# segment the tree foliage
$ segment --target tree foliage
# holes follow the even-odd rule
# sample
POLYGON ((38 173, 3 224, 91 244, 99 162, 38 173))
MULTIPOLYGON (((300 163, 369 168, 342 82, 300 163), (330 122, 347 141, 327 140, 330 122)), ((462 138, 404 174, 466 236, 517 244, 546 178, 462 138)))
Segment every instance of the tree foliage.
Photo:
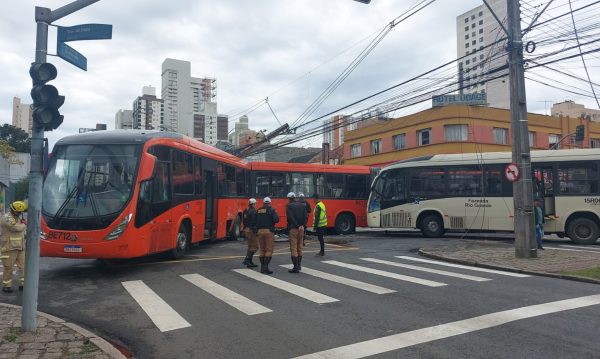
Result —
POLYGON ((12 164, 22 164, 22 163, 15 155, 15 150, 9 143, 5 141, 0 139, 0 156, 12 164))
POLYGON ((26 177, 16 182, 11 184, 14 188, 14 198, 20 200, 24 200, 22 199, 28 198, 29 184, 29 177, 26 177))
POLYGON ((0 141, 4 141, 17 152, 22 152, 29 153, 31 148, 31 140, 26 132, 19 128, 8 124, 3 124, 5 125, 0 126, 0 141))

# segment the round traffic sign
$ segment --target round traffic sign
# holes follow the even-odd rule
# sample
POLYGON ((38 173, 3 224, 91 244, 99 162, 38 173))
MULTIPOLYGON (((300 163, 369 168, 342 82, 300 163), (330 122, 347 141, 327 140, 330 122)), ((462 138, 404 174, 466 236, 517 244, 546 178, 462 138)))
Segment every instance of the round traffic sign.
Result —
POLYGON ((515 164, 511 163, 506 166, 504 174, 506 179, 510 182, 514 182, 518 180, 520 177, 520 171, 519 167, 515 164))

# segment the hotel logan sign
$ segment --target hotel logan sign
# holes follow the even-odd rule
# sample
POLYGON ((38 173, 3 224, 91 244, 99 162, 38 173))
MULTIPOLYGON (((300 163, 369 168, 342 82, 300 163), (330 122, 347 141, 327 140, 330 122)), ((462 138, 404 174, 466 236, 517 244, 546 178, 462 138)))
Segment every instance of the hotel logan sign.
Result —
POLYGON ((475 93, 471 94, 456 94, 436 96, 432 97, 432 106, 437 107, 451 105, 487 105, 487 97, 485 93, 475 93))

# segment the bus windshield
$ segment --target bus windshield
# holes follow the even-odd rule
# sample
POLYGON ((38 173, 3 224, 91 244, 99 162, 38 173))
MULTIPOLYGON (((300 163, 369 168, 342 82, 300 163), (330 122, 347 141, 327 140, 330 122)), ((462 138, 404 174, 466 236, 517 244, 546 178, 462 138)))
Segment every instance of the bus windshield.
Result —
POLYGON ((53 223, 60 218, 96 218, 120 212, 130 199, 135 181, 136 169, 139 157, 138 145, 106 145, 66 145, 57 147, 50 162, 44 183, 42 208, 45 216, 51 217, 53 223))

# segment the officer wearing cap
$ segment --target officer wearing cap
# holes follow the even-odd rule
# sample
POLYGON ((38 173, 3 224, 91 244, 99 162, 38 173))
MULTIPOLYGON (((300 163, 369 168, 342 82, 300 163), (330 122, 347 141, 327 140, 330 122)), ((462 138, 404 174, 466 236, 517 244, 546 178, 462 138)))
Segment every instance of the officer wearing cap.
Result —
POLYGON ((258 249, 258 240, 256 234, 257 229, 256 226, 256 218, 257 212, 255 207, 256 203, 256 199, 250 197, 248 208, 244 210, 243 215, 244 234, 247 241, 247 253, 245 258, 242 264, 247 266, 247 268, 254 268, 258 266, 253 263, 252 257, 258 249))
POLYGON ((304 203, 306 206, 306 210, 307 214, 306 218, 307 218, 306 222, 304 224, 304 233, 302 237, 302 243, 305 247, 306 230, 308 223, 308 219, 310 216, 311 211, 311 207, 309 203, 306 201, 305 196, 304 194, 300 192, 298 195, 299 202, 304 203))
POLYGON ((25 248, 24 244, 26 228, 26 222, 21 215, 27 210, 27 204, 22 201, 15 201, 10 206, 10 211, 3 216, 0 220, 1 233, 0 236, 0 251, 4 268, 2 285, 2 291, 6 293, 13 293, 12 284, 12 280, 13 268, 16 262, 19 269, 20 282, 19 286, 19 290, 23 290, 24 278, 25 254, 24 250, 25 248))
POLYGON ((268 274, 274 273, 269 268, 269 264, 272 258, 274 237, 274 232, 275 224, 279 222, 279 217, 275 209, 271 207, 271 200, 269 197, 265 197, 263 201, 263 206, 257 210, 256 220, 257 234, 260 247, 260 254, 259 258, 261 263, 261 273, 268 274))
POLYGON ((305 225, 307 218, 306 206, 301 202, 295 200, 295 194, 291 192, 287 194, 288 202, 286 209, 286 213, 288 224, 290 249, 293 268, 288 271, 291 273, 298 273, 301 269, 301 262, 303 254, 303 245, 302 240, 304 233, 305 225))

